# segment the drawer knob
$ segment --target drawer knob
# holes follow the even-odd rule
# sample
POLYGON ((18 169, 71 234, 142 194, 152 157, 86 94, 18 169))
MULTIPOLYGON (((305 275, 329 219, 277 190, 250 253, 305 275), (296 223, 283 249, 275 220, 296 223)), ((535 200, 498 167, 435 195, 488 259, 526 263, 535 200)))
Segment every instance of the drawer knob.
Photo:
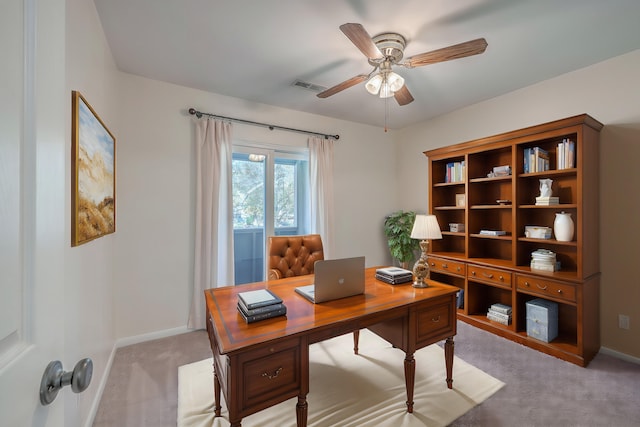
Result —
POLYGON ((445 269, 449 268, 448 267, 448 265, 446 264, 442 264, 442 268, 445 269))
POLYGON ((431 262, 431 265, 432 267, 435 266, 435 262, 431 262))
POLYGON ((471 276, 476 276, 476 272, 474 271, 473 270, 471 274, 473 275, 471 276))
POLYGON ((530 283, 528 281, 524 281, 526 282, 524 283, 526 287, 530 287, 530 283))
POLYGON ((560 294, 561 294, 564 292, 560 289, 559 289, 556 291, 560 294))
POLYGON ((502 276, 503 275, 499 276, 499 280, 501 281, 504 281, 504 277, 502 276))
POLYGON ((461 269, 458 265, 457 270, 459 273, 461 270, 461 269))
POLYGON ((432 322, 436 323, 440 321, 440 315, 438 315, 438 316, 431 319, 432 321, 432 322))
POLYGON ((272 379, 277 378, 284 368, 280 367, 279 368, 272 373, 272 374, 265 372, 262 375, 262 377, 266 377, 271 380, 272 379))
POLYGON ((539 287, 537 288, 541 290, 545 290, 547 289, 547 285, 543 286, 540 286, 540 285, 536 283, 536 286, 539 287))

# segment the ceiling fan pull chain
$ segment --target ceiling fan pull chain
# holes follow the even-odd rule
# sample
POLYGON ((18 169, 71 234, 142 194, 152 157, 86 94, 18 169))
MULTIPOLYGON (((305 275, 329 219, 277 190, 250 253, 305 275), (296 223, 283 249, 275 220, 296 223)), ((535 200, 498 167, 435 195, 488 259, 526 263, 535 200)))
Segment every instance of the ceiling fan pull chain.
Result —
POLYGON ((388 120, 389 111, 388 100, 389 98, 387 97, 385 98, 384 99, 385 105, 385 109, 384 128, 384 132, 387 132, 388 130, 387 124, 388 120))

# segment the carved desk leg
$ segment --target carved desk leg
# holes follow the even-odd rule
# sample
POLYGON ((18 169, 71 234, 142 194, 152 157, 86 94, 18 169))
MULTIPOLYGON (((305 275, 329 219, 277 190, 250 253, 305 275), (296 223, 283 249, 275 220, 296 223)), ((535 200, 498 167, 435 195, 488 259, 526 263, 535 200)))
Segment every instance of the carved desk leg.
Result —
POLYGON ((414 402, 413 400, 415 381, 415 361, 413 353, 406 353, 404 364, 405 378, 406 383, 407 399, 406 403, 408 412, 412 414, 414 402))
POLYGON ((308 404, 306 400, 306 395, 298 395, 298 402, 296 406, 296 411, 297 427, 306 427, 307 425, 308 408, 308 404))
POLYGON ((357 356, 359 349, 359 338, 360 330, 357 330, 353 332, 354 350, 354 354, 356 354, 357 356))
POLYGON ((453 336, 446 339, 444 348, 445 352, 446 371, 447 375, 446 380, 448 388, 452 390, 452 384, 453 380, 452 376, 454 353, 454 345, 453 336))
POLYGON ((220 405, 221 400, 220 398, 221 394, 221 390, 219 380, 216 371, 215 367, 215 363, 213 363, 214 381, 214 400, 215 404, 214 411, 215 416, 217 417, 221 416, 221 403, 220 405))

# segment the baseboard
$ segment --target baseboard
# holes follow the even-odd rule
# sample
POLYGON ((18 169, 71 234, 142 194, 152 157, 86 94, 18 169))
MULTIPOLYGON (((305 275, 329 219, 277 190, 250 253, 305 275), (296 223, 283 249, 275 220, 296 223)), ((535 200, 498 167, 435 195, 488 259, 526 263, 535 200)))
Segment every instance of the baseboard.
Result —
POLYGON ((623 353, 604 347, 601 347, 600 350, 601 353, 615 357, 619 359, 623 360, 640 365, 640 358, 639 358, 623 353))
POLYGON ((98 385, 98 389, 91 406, 87 419, 87 421, 84 427, 92 427, 96 417, 97 413, 109 376, 110 371, 113 363, 117 348, 114 344, 109 357, 107 361, 104 373, 98 385))
POLYGON ((193 331, 194 330, 184 326, 183 327, 151 332, 152 333, 143 334, 135 336, 118 339, 115 344, 115 347, 118 348, 126 346, 140 343, 144 342, 176 335, 193 331))
POLYGON ((93 401, 84 427, 92 427, 108 380, 110 373, 117 349, 126 346, 185 333, 193 331, 193 329, 190 329, 185 326, 182 327, 170 329, 119 339, 114 344, 107 362, 105 370, 98 386, 97 392, 93 401))

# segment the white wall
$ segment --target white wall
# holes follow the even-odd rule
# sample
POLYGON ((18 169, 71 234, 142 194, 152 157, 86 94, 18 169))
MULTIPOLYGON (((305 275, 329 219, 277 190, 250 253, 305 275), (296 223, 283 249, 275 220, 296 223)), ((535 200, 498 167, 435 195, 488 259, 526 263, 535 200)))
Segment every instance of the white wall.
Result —
MULTIPOLYGON (((193 123, 187 111, 191 106, 204 112, 289 127, 339 135, 335 151, 335 257, 365 255, 367 265, 379 265, 391 262, 382 228, 385 215, 391 212, 396 204, 395 177, 395 149, 391 136, 382 129, 254 103, 120 73, 117 85, 119 118, 117 161, 117 232, 115 238, 114 282, 116 334, 119 338, 143 336, 159 331, 182 328, 186 325, 191 295, 194 237, 194 193, 195 189, 193 123), (379 203, 380 197, 388 197, 388 203, 379 203)), ((307 135, 280 131, 235 123, 234 137, 241 140, 286 145, 306 145, 307 135)))
POLYGON ((640 358, 640 337, 638 326, 640 322, 640 279, 636 269, 640 246, 640 199, 637 188, 640 178, 640 169, 635 165, 640 156, 640 85, 637 80, 640 73, 640 54, 639 50, 451 113, 401 131, 398 136, 398 160, 407 166, 399 169, 398 183, 415 183, 416 191, 400 193, 400 206, 406 209, 426 208, 428 204, 427 160, 422 152, 429 149, 492 135, 583 113, 587 113, 605 125, 601 133, 600 195, 601 199, 601 332, 602 346, 640 358), (631 329, 626 331, 618 328, 618 313, 631 315, 631 329))
MULTIPOLYGON (((65 260, 65 306, 56 309, 65 315, 65 349, 64 368, 70 371, 78 360, 89 356, 94 364, 92 385, 83 394, 75 395, 66 389, 66 426, 83 425, 95 412, 111 359, 116 338, 114 320, 114 248, 116 235, 112 234, 76 247, 71 247, 71 128, 71 91, 79 90, 116 138, 116 157, 120 140, 116 114, 117 110, 115 87, 116 69, 92 0, 66 0, 66 94, 63 104, 58 107, 65 110, 66 137, 65 224, 64 256, 65 260)), ((120 232, 116 220, 116 233, 120 232)))

